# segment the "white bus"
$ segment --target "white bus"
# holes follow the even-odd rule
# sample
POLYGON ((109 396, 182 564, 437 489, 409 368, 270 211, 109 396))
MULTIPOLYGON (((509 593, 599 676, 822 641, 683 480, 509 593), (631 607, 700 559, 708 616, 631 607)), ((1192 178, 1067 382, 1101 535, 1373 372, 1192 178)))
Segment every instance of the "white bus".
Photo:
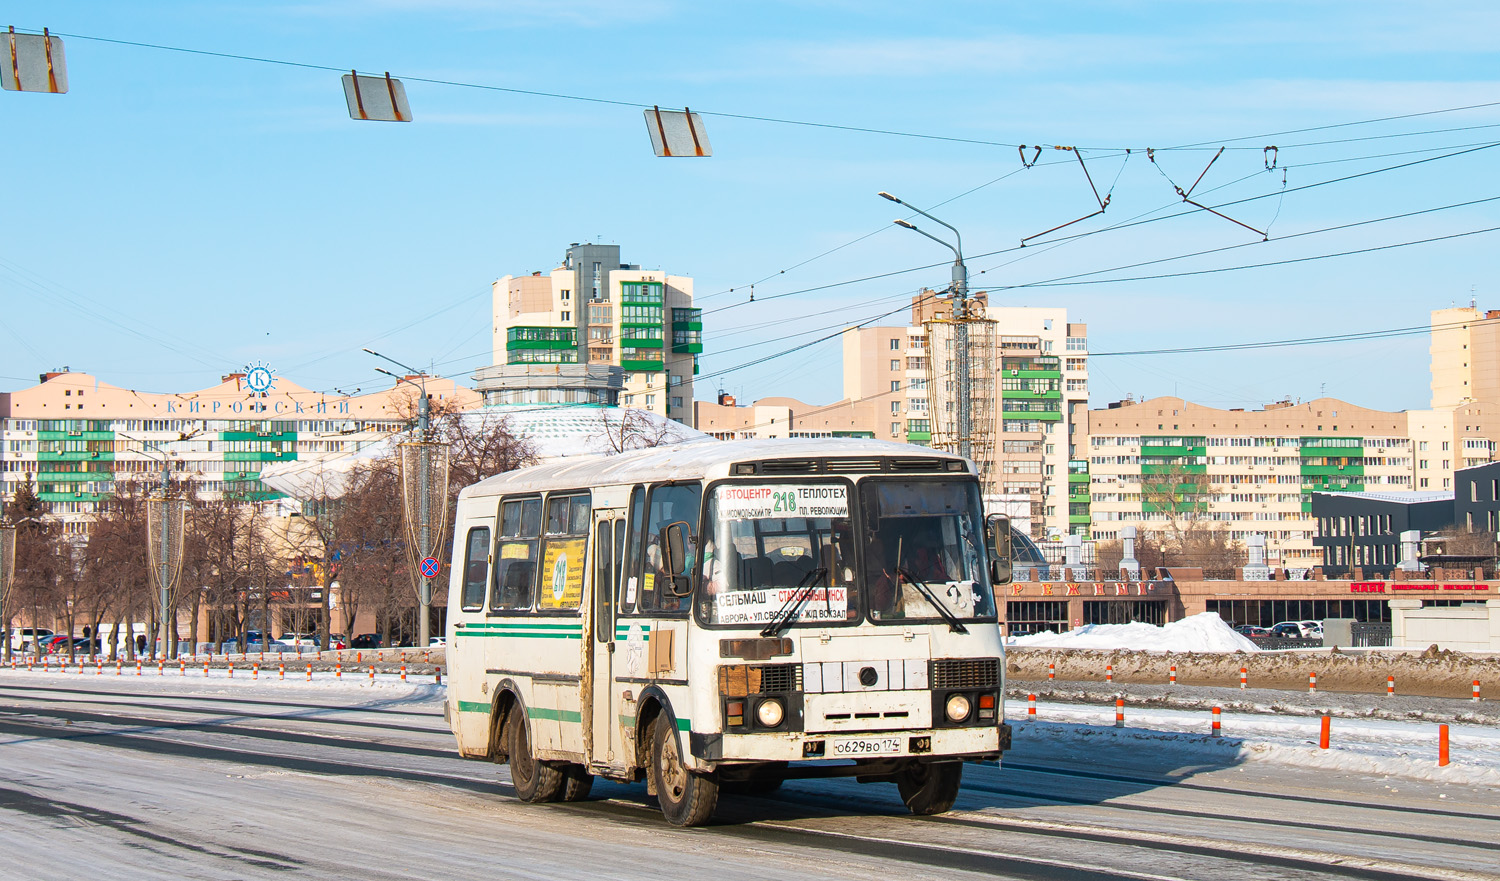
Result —
POLYGON ((644 781, 674 825, 699 825, 710 819, 720 791, 771 791, 789 777, 855 776, 862 782, 895 782, 907 807, 919 815, 948 811, 956 797, 964 761, 998 760, 1010 739, 1003 717, 1003 655, 993 584, 1009 580, 1009 524, 994 517, 987 538, 974 466, 963 458, 917 447, 854 439, 705 442, 539 466, 496 476, 462 490, 457 507, 448 603, 446 715, 463 756, 509 763, 517 796, 528 802, 583 799, 596 775, 618 781, 644 781))

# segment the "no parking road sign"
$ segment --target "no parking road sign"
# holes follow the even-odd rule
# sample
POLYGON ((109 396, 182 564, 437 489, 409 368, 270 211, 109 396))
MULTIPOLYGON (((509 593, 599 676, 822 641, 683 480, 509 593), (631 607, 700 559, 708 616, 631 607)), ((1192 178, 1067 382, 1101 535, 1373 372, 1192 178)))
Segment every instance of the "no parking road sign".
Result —
POLYGON ((440 562, 435 557, 426 557, 421 561, 420 565, 422 576, 429 579, 437 577, 439 573, 441 566, 440 562))

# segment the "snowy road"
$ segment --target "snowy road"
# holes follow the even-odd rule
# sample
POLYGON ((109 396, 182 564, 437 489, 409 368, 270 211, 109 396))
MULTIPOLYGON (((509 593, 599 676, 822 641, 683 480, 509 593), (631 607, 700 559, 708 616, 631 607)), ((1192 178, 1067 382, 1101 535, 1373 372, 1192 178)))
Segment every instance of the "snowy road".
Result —
POLYGON ((667 827, 641 787, 598 783, 590 802, 532 807, 513 800, 504 767, 457 759, 432 685, 114 678, 0 671, 0 879, 50 877, 203 878, 675 878, 712 873, 713 879, 986 877, 1052 879, 1500 878, 1500 793, 1490 732, 1474 730, 1455 742, 1455 768, 1424 774, 1422 759, 1389 744, 1421 732, 1377 725, 1349 732, 1350 750, 1324 768, 1301 767, 1305 736, 1256 716, 1255 740, 1213 742, 1192 733, 1203 715, 1160 711, 1151 731, 1101 727, 1076 706, 1044 705, 1042 722, 1025 724, 1015 704, 1008 709, 1019 733, 1004 770, 969 765, 957 810, 939 818, 906 816, 892 786, 838 781, 792 782, 772 797, 723 797, 716 825, 694 831, 667 827))

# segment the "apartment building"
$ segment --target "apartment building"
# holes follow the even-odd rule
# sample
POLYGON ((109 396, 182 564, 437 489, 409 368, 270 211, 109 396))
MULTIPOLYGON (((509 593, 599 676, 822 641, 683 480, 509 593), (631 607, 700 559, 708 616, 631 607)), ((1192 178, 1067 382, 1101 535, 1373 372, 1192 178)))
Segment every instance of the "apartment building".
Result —
MULTIPOLYGON (((281 496, 259 480, 266 463, 331 459, 344 457, 407 427, 415 413, 415 388, 409 384, 363 395, 340 395, 308 390, 259 366, 252 374, 232 373, 214 387, 179 393, 141 392, 109 384, 90 374, 63 369, 43 374, 36 386, 0 395, 0 494, 8 501, 28 479, 68 534, 84 534, 97 506, 127 481, 155 481, 165 466, 177 480, 187 480, 204 499, 230 495, 267 502, 281 496)), ((455 401, 461 408, 477 405, 478 395, 445 379, 428 377, 425 386, 435 401, 455 401)))
MULTIPOLYGON (((982 292, 973 296, 994 326, 995 351, 987 356, 998 375, 979 385, 995 398, 977 409, 992 418, 986 452, 976 454, 990 495, 1031 499, 1031 523, 1035 537, 1088 532, 1090 521, 1087 444, 1089 426, 1087 325, 1069 322, 1065 308, 991 306, 982 292)), ((952 315, 950 302, 926 291, 914 298, 909 326, 852 328, 844 333, 844 401, 873 404, 877 416, 871 427, 876 437, 927 445, 935 434, 956 436, 955 362, 946 336, 930 337, 925 322, 946 320, 952 315), (935 338, 942 351, 928 350, 935 338)))
POLYGON ((771 397, 760 399, 747 406, 739 406, 734 396, 721 392, 716 402, 694 401, 694 427, 720 440, 835 437, 877 438, 876 428, 882 424, 884 415, 876 401, 841 401, 828 405, 816 405, 785 397, 771 397))
POLYGON ((496 386, 502 373, 510 377, 509 386, 516 386, 515 374, 546 377, 545 389, 532 389, 532 400, 516 396, 521 389, 491 402, 606 403, 647 410, 689 425, 693 415, 693 377, 698 371, 697 355, 702 352, 702 314, 693 304, 693 279, 622 263, 619 245, 570 244, 561 265, 547 273, 503 277, 493 283, 493 355, 496 386), (555 376, 576 376, 576 389, 559 388, 555 376), (611 372, 622 374, 610 382, 611 372))

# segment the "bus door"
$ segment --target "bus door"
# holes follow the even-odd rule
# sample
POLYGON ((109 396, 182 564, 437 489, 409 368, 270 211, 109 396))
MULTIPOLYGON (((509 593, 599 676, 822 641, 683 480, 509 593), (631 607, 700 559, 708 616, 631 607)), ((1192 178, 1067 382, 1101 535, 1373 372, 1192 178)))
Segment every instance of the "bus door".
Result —
POLYGON ((618 718, 621 710, 614 681, 615 660, 616 598, 622 570, 626 529, 626 512, 622 509, 595 509, 595 518, 593 558, 594 562, 590 643, 592 658, 592 691, 588 723, 592 734, 592 762, 617 767, 626 764, 620 741, 618 718))

